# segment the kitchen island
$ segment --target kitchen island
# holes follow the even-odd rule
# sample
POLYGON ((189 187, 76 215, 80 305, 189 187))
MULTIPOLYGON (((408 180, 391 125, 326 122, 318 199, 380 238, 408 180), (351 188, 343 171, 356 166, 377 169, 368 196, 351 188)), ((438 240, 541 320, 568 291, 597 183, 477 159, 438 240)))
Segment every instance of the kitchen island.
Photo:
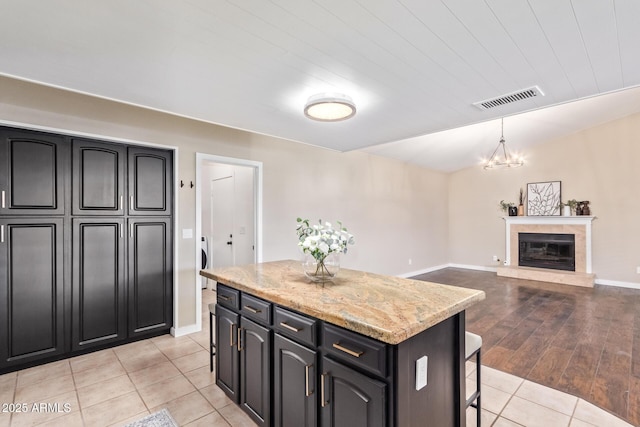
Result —
POLYGON ((217 281, 216 327, 216 383, 261 426, 385 426, 389 427, 462 426, 466 424, 465 409, 464 310, 485 298, 482 291, 344 269, 331 282, 311 283, 304 274, 299 262, 288 260, 201 271, 200 275, 217 281))

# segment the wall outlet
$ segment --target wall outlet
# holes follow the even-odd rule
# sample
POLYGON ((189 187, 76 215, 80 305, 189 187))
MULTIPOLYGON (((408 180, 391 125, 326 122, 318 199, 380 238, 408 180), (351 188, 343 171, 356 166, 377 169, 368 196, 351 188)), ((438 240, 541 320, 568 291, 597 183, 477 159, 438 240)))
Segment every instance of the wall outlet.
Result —
POLYGON ((638 266, 637 269, 636 273, 637 271, 637 274, 640 274, 640 266, 638 266))
POLYGON ((493 255, 493 261, 495 262, 499 261, 498 257, 497 255, 493 255))
POLYGON ((423 356, 416 361, 416 376, 415 381, 416 379, 415 387, 416 391, 418 391, 425 387, 427 384, 428 356, 423 356))
POLYGON ((410 257, 408 260, 408 265, 412 265, 412 260, 410 257))

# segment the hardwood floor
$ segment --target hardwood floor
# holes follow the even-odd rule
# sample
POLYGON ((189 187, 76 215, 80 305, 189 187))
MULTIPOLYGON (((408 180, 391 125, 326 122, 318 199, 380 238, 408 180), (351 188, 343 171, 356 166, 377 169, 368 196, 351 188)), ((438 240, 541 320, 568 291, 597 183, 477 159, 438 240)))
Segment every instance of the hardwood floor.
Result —
POLYGON ((603 286, 588 288, 500 277, 491 272, 449 268, 413 277, 416 279, 484 290, 487 298, 467 311, 467 330, 481 335, 483 339, 483 364, 580 397, 629 421, 634 425, 640 425, 640 290, 603 286))

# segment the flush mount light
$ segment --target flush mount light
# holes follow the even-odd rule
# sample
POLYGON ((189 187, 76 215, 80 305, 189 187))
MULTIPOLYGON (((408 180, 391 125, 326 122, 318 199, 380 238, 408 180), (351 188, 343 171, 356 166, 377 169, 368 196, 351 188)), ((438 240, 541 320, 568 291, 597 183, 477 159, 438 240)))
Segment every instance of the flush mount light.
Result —
POLYGON ((331 122, 344 120, 354 116, 356 112, 356 108, 352 99, 348 95, 329 93, 322 93, 311 96, 306 103, 304 110, 304 114, 309 118, 314 120, 331 122))

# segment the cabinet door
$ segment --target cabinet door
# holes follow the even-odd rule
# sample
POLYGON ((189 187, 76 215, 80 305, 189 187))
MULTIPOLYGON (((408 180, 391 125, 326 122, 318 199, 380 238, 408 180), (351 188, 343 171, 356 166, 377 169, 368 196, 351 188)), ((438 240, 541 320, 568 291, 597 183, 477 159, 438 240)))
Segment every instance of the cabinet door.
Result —
POLYGON ((128 152, 128 180, 129 202, 128 211, 129 215, 171 215, 172 154, 168 151, 145 148, 129 147, 128 152))
POLYGON ((386 420, 387 415, 386 384, 363 375, 350 368, 325 357, 322 358, 321 392, 321 426, 326 427, 382 427, 387 425, 386 420))
POLYGON ((129 337, 162 330, 168 331, 172 324, 172 307, 173 303, 172 292, 172 231, 171 220, 167 218, 138 218, 129 220, 128 277, 129 337))
POLYGON ((216 345, 216 383, 234 403, 239 403, 239 386, 240 382, 239 377, 240 369, 239 371, 240 354, 237 349, 237 333, 239 326, 239 315, 217 304, 216 309, 215 329, 216 345))
POLYGON ((73 187, 72 211, 74 215, 124 215, 126 147, 122 145, 97 142, 80 139, 73 139, 72 144, 72 157, 73 171, 72 175, 73 187))
POLYGON ((0 214, 7 215, 61 215, 65 213, 65 205, 64 180, 68 154, 68 144, 63 137, 49 134, 6 128, 0 128, 0 214))
POLYGON ((21 218, 19 219, 0 219, 0 364, 1 368, 37 360, 64 353, 63 294, 63 222, 61 218, 47 219, 21 218))
POLYGON ((279 427, 315 427, 317 423, 317 392, 316 381, 317 371, 316 352, 279 335, 274 333, 274 426, 279 427))
POLYGON ((77 350, 125 339, 127 334, 126 325, 127 316, 126 307, 126 279, 124 271, 125 253, 124 219, 108 218, 97 218, 85 219, 73 218, 73 257, 72 272, 73 276, 72 329, 72 349, 77 350))
POLYGON ((241 392, 240 403, 243 410, 260 426, 270 426, 271 396, 271 367, 272 348, 270 335, 271 331, 242 316, 241 321, 240 364, 241 392))

